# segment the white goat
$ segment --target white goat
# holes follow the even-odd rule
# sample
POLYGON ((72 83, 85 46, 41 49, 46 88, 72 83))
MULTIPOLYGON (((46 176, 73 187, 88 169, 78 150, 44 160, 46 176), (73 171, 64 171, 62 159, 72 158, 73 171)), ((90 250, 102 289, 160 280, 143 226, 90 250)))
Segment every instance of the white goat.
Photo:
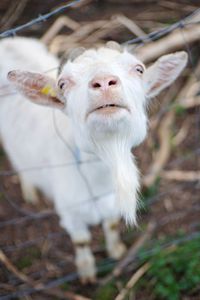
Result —
POLYGON ((183 52, 163 56, 147 70, 139 60, 125 50, 120 50, 116 44, 111 42, 104 47, 97 49, 87 50, 64 63, 63 67, 57 79, 55 74, 44 72, 59 65, 58 59, 51 55, 40 42, 32 39, 17 38, 0 41, 0 86, 7 84, 7 72, 9 81, 24 95, 16 94, 4 96, 0 101, 0 135, 6 151, 14 167, 19 173, 21 186, 24 199, 33 202, 37 200, 36 188, 40 189, 46 196, 53 200, 57 212, 60 218, 61 225, 68 231, 75 246, 76 264, 82 281, 93 280, 96 272, 94 259, 89 246, 91 237, 87 226, 102 222, 106 240, 107 250, 111 257, 118 258, 125 252, 125 246, 121 241, 115 225, 121 215, 129 222, 136 223, 137 192, 139 188, 138 171, 131 152, 131 148, 139 144, 144 140, 147 130, 147 118, 146 113, 147 99, 153 97, 173 82, 187 64, 187 54, 183 52), (37 168, 25 172, 19 172, 22 168, 37 168), (34 105, 31 101, 44 106, 34 105), (36 169, 40 166, 45 166, 41 169, 36 169), (59 109, 52 111, 52 107, 59 109), (77 160, 83 162, 78 165, 77 160))

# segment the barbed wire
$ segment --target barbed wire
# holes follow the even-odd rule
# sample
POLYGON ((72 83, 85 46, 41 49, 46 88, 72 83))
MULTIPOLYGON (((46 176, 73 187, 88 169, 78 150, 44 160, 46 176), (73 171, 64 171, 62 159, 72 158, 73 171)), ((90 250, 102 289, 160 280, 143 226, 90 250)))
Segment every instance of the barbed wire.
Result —
POLYGON ((186 17, 176 22, 169 26, 162 29, 158 30, 155 31, 145 35, 146 36, 134 38, 129 40, 122 44, 125 44, 123 45, 142 43, 143 45, 144 41, 147 43, 153 41, 162 37, 170 33, 175 30, 180 28, 181 29, 189 25, 196 24, 200 22, 200 20, 189 22, 189 20, 200 14, 200 8, 198 9, 197 9, 189 15, 186 17))
POLYGON ((46 21, 53 16, 54 16, 62 12, 68 8, 73 6, 82 1, 83 0, 74 0, 74 1, 55 9, 51 12, 47 13, 43 15, 39 15, 39 16, 24 24, 11 29, 5 31, 0 33, 0 38, 5 38, 11 36, 15 36, 17 32, 18 32, 33 26, 34 25, 38 23, 46 21))
MULTIPOLYGON (((143 43, 143 41, 148 41, 146 42, 152 41, 161 37, 167 34, 168 34, 178 28, 182 28, 188 25, 199 23, 199 21, 194 21, 190 22, 190 20, 200 13, 200 9, 196 9, 196 10, 186 17, 171 25, 162 29, 152 32, 142 37, 138 37, 127 41, 123 44, 143 43)), ((0 38, 5 38, 9 36, 15 36, 17 32, 21 31, 30 27, 38 23, 46 21, 53 16, 58 14, 62 12, 66 9, 77 4, 78 3, 82 1, 83 0, 74 0, 74 1, 60 7, 52 11, 52 12, 41 15, 24 24, 14 28, 5 31, 0 33, 0 38)))

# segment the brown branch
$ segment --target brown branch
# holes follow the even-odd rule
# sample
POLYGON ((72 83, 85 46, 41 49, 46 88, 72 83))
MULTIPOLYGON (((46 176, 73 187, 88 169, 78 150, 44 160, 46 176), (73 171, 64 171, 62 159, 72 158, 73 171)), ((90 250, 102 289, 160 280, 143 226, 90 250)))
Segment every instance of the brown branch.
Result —
POLYGON ((72 9, 76 8, 80 8, 91 3, 93 0, 82 0, 82 1, 72 6, 72 9))
POLYGON ((168 171, 163 171, 161 174, 162 177, 168 180, 185 181, 200 181, 200 171, 189 171, 175 170, 172 170, 168 171))
POLYGON ((170 130, 175 118, 175 114, 174 111, 170 111, 165 117, 162 122, 159 129, 158 134, 159 136, 160 146, 159 150, 155 153, 154 161, 147 175, 143 177, 143 182, 144 186, 148 187, 152 185, 158 176, 159 176, 160 172, 168 160, 169 157, 171 153, 171 143, 170 145, 171 130, 170 130))
POLYGON ((114 278, 115 278, 121 275, 122 271, 127 267, 130 262, 133 261, 137 254, 139 250, 146 242, 146 241, 150 239, 156 227, 156 226, 155 222, 151 221, 150 221, 144 234, 141 236, 139 238, 130 248, 127 253, 125 257, 120 261, 119 262, 114 269, 111 274, 110 274, 101 281, 102 286, 103 285, 107 283, 114 278))
POLYGON ((57 19, 56 20, 53 24, 46 32, 43 36, 42 35, 41 41, 48 45, 52 40, 57 35, 59 31, 65 27, 69 28, 74 31, 78 29, 80 26, 81 25, 77 22, 66 16, 62 16, 57 19))
POLYGON ((85 39, 84 38, 83 42, 91 44, 95 43, 100 39, 105 37, 108 33, 111 34, 111 31, 118 29, 122 26, 117 20, 113 19, 108 21, 100 28, 90 35, 85 39))
POLYGON ((14 23, 20 16, 24 10, 27 4, 28 0, 22 0, 20 1, 14 1, 9 7, 9 8, 4 16, 1 20, 0 25, 2 31, 5 30, 13 25, 14 23))
POLYGON ((31 279, 16 268, 12 263, 6 256, 3 252, 4 251, 0 250, 0 260, 10 272, 11 272, 18 278, 22 281, 26 283, 32 287, 37 291, 47 295, 50 296, 54 296, 62 299, 77 300, 90 300, 90 299, 80 295, 78 295, 68 291, 64 292, 60 290, 57 288, 49 288, 49 290, 45 290, 45 286, 41 283, 38 283, 31 279))
POLYGON ((115 300, 121 300, 125 299, 126 296, 129 292, 143 275, 146 273, 150 266, 150 264, 148 263, 146 263, 140 267, 132 276, 125 286, 116 297, 115 300))
POLYGON ((81 26, 71 34, 66 36, 67 35, 59 35, 54 38, 51 42, 49 46, 50 51, 53 53, 59 53, 64 52, 68 49, 73 47, 74 44, 78 44, 82 41, 81 45, 83 46, 83 40, 93 33, 96 29, 97 30, 103 26, 108 22, 106 21, 98 20, 100 21, 96 21, 85 24, 81 24, 81 26))
POLYGON ((140 59, 144 62, 147 63, 153 61, 159 57, 165 54, 182 48, 185 47, 185 41, 186 39, 187 43, 192 43, 196 41, 200 40, 200 25, 198 24, 196 25, 191 25, 186 28, 176 30, 167 36, 158 40, 148 44, 138 49, 138 53, 137 54, 140 59), (184 37, 183 39, 183 35, 184 33, 184 37))
POLYGON ((0 261, 5 265, 7 269, 11 272, 18 278, 22 281, 32 285, 32 281, 24 274, 17 269, 6 256, 3 252, 4 251, 0 250, 0 261))
MULTIPOLYGON (((181 90, 176 98, 176 102, 174 103, 174 107, 172 105, 172 110, 168 111, 164 118, 163 119, 160 125, 158 133, 159 137, 159 142, 160 146, 159 150, 155 153, 154 160, 147 173, 143 178, 143 182, 144 186, 148 187, 152 185, 160 174, 162 170, 167 162, 171 154, 171 142, 170 144, 171 136, 171 128, 173 125, 175 118, 175 110, 174 108, 178 103, 178 105, 182 105, 184 106, 183 102, 184 103, 183 99, 187 99, 188 95, 192 95, 194 91, 194 84, 196 81, 196 77, 192 75, 187 81, 184 86, 181 90)), ((200 73, 200 63, 199 63, 194 71, 196 75, 200 73)), ((196 87, 195 90, 196 92, 196 87)), ((189 109, 189 104, 188 107, 189 109)))
MULTIPOLYGON (((179 102, 182 107, 186 109, 188 109, 198 106, 200 106, 200 96, 192 96, 194 97, 184 98, 179 102)), ((199 86, 199 81, 198 84, 199 86)))
MULTIPOLYGON (((118 15, 114 17, 117 21, 127 28, 133 33, 137 36, 140 37, 146 37, 146 33, 133 21, 127 17, 123 15, 118 15)), ((148 41, 144 39, 144 42, 146 42, 148 41)))
POLYGON ((163 7, 166 8, 174 10, 172 11, 177 10, 184 11, 188 13, 190 13, 194 11, 197 7, 193 5, 190 5, 186 4, 182 5, 181 3, 168 1, 164 0, 158 2, 158 5, 163 7))
POLYGON ((176 135, 175 137, 174 135, 172 142, 174 143, 172 144, 176 146, 176 147, 182 143, 185 139, 187 136, 189 131, 189 127, 190 123, 189 124, 189 119, 186 119, 183 125, 180 129, 176 135))

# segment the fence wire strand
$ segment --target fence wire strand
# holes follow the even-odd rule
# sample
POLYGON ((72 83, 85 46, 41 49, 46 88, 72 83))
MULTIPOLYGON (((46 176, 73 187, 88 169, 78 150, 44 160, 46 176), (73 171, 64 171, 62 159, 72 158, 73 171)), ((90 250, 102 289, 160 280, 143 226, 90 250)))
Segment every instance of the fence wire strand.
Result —
POLYGON ((43 15, 39 15, 39 16, 24 24, 11 29, 5 31, 0 33, 0 38, 5 38, 11 36, 15 36, 18 32, 33 26, 33 25, 37 24, 41 22, 47 21, 51 17, 63 12, 68 8, 74 6, 83 0, 75 0, 65 5, 58 7, 60 8, 55 9, 51 12, 47 13, 43 15))

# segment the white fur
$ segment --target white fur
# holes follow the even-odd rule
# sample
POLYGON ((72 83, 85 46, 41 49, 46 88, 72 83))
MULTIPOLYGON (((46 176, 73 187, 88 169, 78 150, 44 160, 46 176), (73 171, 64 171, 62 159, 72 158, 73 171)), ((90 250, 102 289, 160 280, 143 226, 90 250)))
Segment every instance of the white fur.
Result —
MULTIPOLYGON (((24 194, 33 187, 30 198, 35 198, 34 189, 38 188, 54 202, 61 224, 69 233, 74 242, 86 242, 90 241, 88 226, 112 219, 117 220, 121 214, 129 222, 136 223, 136 211, 139 185, 138 170, 131 152, 131 147, 138 145, 144 140, 147 130, 145 83, 140 75, 135 71, 135 66, 142 63, 137 58, 126 52, 121 53, 115 50, 104 48, 96 50, 88 50, 80 56, 73 62, 66 63, 58 79, 67 78, 74 82, 73 87, 64 91, 62 100, 66 101, 63 111, 35 105, 18 93, 0 99, 0 135, 8 155, 15 169, 19 171, 22 169, 43 166, 50 166, 72 162, 77 163, 74 154, 78 152, 79 160, 84 161, 93 160, 93 162, 84 163, 77 167, 77 165, 37 169, 22 173, 24 194), (105 100, 101 93, 89 88, 89 82, 96 76, 106 76, 110 74, 119 77, 120 85, 115 88, 109 96, 111 100, 120 101, 129 108, 129 111, 121 110, 112 117, 98 115, 94 113, 87 115, 91 108, 105 100), (27 185, 27 190, 24 186, 25 181, 27 185)), ((25 70, 42 73, 59 65, 58 59, 51 55, 40 42, 32 39, 16 38, 14 39, 7 39, 0 42, 0 86, 8 83, 6 78, 9 71, 15 69, 25 70)), ((76 260, 80 276, 84 278, 93 277, 95 273, 93 258, 89 249, 83 247, 83 252, 78 248, 76 260), (89 261, 87 268, 85 261, 89 261)), ((55 71, 47 74, 55 79, 55 71)), ((120 240, 114 237, 122 248, 120 240)), ((111 241, 108 248, 113 246, 111 241)), ((13 87, 9 86, 11 92, 13 87)))
POLYGON ((76 247, 76 260, 75 258, 76 265, 79 271, 79 275, 83 284, 88 282, 93 283, 95 282, 96 270, 94 257, 92 254, 90 247, 86 246, 82 247, 76 247))
POLYGON ((126 251, 126 249, 125 245, 121 242, 118 230, 117 229, 117 225, 116 220, 108 219, 110 220, 105 221, 103 225, 104 232, 106 240, 106 245, 107 251, 110 257, 115 258, 113 259, 118 259, 122 257, 126 251))

